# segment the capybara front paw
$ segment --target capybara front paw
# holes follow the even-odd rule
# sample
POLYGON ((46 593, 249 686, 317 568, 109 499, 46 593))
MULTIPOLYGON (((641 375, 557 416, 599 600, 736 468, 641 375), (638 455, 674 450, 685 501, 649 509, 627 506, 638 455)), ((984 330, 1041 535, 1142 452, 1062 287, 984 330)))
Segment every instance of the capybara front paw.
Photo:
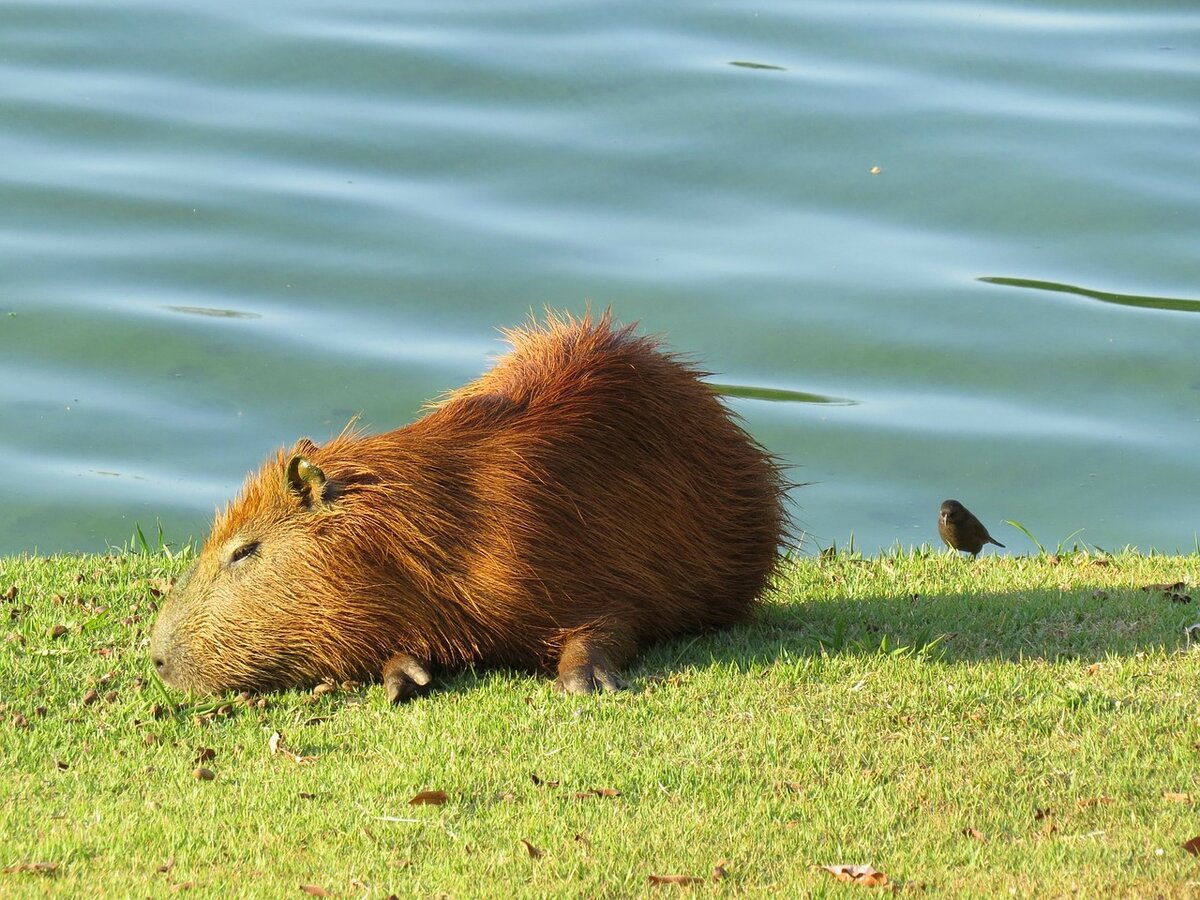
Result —
POLYGON ((599 646, 596 641, 583 637, 577 637, 565 643, 558 664, 558 675, 555 686, 559 692, 575 694, 589 694, 599 692, 613 692, 626 689, 628 685, 614 666, 606 647, 599 646))
POLYGON ((629 685, 617 672, 599 664, 584 664, 565 671, 560 671, 554 687, 558 692, 574 694, 587 694, 606 691, 613 692, 627 689, 629 685))
POLYGON ((424 663, 407 653, 396 653, 384 665, 382 674, 385 688, 389 702, 394 705, 408 701, 429 690, 432 679, 424 663))
POLYGON ((606 633, 601 637, 582 635, 573 636, 564 643, 557 667, 558 675, 555 686, 558 692, 574 694, 589 694, 599 692, 613 692, 626 689, 628 685, 620 675, 613 661, 614 654, 618 659, 624 659, 627 654, 622 654, 619 634, 606 633))

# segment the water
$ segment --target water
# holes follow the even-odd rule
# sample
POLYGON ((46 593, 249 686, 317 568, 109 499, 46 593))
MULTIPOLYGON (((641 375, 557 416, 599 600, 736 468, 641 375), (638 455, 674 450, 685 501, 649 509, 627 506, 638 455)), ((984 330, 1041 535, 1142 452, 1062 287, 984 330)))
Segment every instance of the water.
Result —
POLYGON ((500 348, 494 327, 519 323, 532 310, 607 305, 704 361, 757 438, 795 467, 797 519, 811 548, 849 540, 866 549, 936 540, 935 511, 946 496, 965 501, 1014 552, 1033 546, 1003 519, 1017 519, 1050 546, 1072 534, 1096 546, 1193 550, 1200 524, 1200 16, 1190 4, 833 2, 777 3, 286 3, 30 2, 0 5, 0 543, 0 553, 98 550, 128 541, 136 523, 175 542, 204 535, 213 511, 274 446, 336 433, 355 414, 377 431, 414 419, 422 401, 477 375, 500 348))

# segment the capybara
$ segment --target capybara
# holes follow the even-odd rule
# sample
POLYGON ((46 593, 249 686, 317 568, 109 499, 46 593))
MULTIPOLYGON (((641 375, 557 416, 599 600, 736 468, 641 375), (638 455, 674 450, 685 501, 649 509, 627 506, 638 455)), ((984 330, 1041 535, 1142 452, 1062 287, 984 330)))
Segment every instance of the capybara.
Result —
POLYGON ((619 670, 647 643, 745 620, 774 573, 785 533, 784 482, 775 460, 742 430, 697 369, 661 349, 657 341, 589 313, 580 318, 552 315, 506 334, 513 347, 483 377, 438 401, 421 419, 397 430, 371 436, 345 432, 319 447, 306 438, 270 459, 217 519, 194 565, 169 594, 153 630, 150 651, 155 668, 169 685, 198 692, 265 691, 335 679, 382 680, 393 703, 425 690, 435 667, 502 666, 557 672, 557 688, 574 694, 623 688, 619 670))

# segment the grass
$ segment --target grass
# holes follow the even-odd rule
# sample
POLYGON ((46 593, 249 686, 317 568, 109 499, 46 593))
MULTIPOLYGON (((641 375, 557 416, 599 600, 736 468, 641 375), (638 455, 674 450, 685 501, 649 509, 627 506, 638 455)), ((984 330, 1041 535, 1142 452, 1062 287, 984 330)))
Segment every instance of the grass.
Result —
POLYGON ((870 863, 900 892, 936 896, 1194 896, 1200 884, 1200 860, 1180 846, 1200 833, 1200 659, 1184 633, 1200 612, 1184 600, 1200 581, 1200 557, 1089 554, 961 559, 924 548, 869 558, 847 553, 789 562, 777 594, 752 626, 653 648, 632 667, 633 691, 594 699, 557 696, 545 679, 512 672, 463 673, 409 707, 389 708, 378 685, 202 704, 160 691, 150 677, 144 650, 157 590, 187 564, 188 553, 0 559, 0 592, 16 587, 0 609, 0 833, 0 896, 231 896, 620 897, 682 893, 745 896, 865 896, 816 866, 870 863), (651 886, 663 874, 702 878, 691 887, 651 886), (446 792, 443 805, 409 805, 425 789, 446 792), (268 739, 277 731, 289 752, 271 753, 268 739), (1142 587, 1180 581, 1193 586, 1169 591, 1142 587))

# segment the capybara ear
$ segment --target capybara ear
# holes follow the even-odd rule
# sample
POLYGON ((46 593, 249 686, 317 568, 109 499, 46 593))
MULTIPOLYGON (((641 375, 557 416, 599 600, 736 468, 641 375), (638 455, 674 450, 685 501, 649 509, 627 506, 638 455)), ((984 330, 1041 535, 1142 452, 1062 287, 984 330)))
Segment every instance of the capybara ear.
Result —
POLYGON ((323 505, 325 501, 327 482, 326 474, 302 453, 298 452, 293 454, 287 466, 286 475, 288 487, 301 501, 307 507, 323 505))

